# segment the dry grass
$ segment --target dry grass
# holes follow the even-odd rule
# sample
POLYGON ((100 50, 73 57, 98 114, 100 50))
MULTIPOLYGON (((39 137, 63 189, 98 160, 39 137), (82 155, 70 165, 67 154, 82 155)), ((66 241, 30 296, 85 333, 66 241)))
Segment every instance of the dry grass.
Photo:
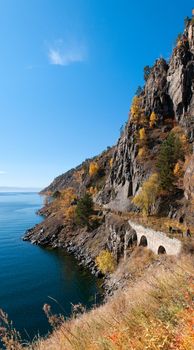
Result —
POLYGON ((190 257, 185 258, 183 257, 178 260, 162 264, 147 271, 143 279, 142 277, 132 286, 119 293, 104 305, 85 314, 76 319, 65 322, 59 329, 54 331, 48 339, 41 339, 36 343, 29 346, 27 350, 139 350, 157 350, 161 349, 166 350, 192 350, 194 338, 192 325, 194 313, 192 302, 192 298, 194 290, 193 285, 193 262, 190 257))

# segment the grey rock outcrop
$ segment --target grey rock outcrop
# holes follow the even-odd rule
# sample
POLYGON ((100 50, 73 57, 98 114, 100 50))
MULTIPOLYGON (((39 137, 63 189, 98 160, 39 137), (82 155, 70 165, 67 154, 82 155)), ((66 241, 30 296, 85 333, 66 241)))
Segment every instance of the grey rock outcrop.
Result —
MULTIPOLYGON (((161 134, 167 132, 168 133, 175 123, 179 123, 183 127, 188 138, 191 143, 194 141, 194 25, 190 22, 177 46, 173 51, 172 56, 168 64, 164 59, 158 59, 152 69, 146 83, 143 91, 140 96, 141 98, 141 107, 145 116, 148 120, 152 112, 156 113, 158 117, 158 127, 161 131, 161 134), (171 120, 171 126, 167 125, 165 120, 171 120)), ((125 210, 134 209, 130 201, 130 197, 135 195, 141 186, 142 182, 154 171, 154 162, 146 162, 146 158, 142 163, 138 161, 138 153, 139 145, 137 141, 137 137, 140 126, 132 122, 129 116, 129 120, 122 135, 117 144, 113 158, 113 165, 109 176, 103 189, 97 198, 98 202, 112 209, 121 211, 125 210)), ((154 138, 151 134, 152 143, 147 147, 150 154, 150 159, 158 152, 159 136, 154 138)), ((145 130, 149 133, 151 131, 145 130)))

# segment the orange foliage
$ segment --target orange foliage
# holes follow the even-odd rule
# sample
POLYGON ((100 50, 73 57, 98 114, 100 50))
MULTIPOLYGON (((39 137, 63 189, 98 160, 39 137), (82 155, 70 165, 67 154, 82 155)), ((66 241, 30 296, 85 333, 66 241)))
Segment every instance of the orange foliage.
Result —
POLYGON ((112 168, 113 164, 113 158, 111 158, 109 162, 110 168, 112 168))
POLYGON ((183 162, 179 161, 178 161, 175 166, 173 172, 175 176, 179 178, 183 176, 183 162))
POLYGON ((158 119, 158 117, 156 113, 154 112, 152 112, 150 116, 150 127, 153 128, 155 126, 158 119))
POLYGON ((139 136, 141 141, 144 141, 146 138, 145 128, 141 128, 139 131, 139 136))
POLYGON ((71 222, 73 222, 75 218, 75 212, 76 206, 70 206, 70 207, 66 209, 65 214, 66 219, 71 222))
POLYGON ((93 161, 93 162, 90 163, 89 168, 89 174, 90 176, 94 176, 98 171, 99 170, 99 166, 98 163, 93 161))
POLYGON ((139 147, 138 156, 139 158, 143 158, 146 154, 146 150, 145 147, 141 147, 140 149, 139 147))
POLYGON ((60 206, 64 207, 62 208, 67 208, 71 206, 71 204, 77 197, 74 189, 70 187, 66 189, 61 192, 61 196, 59 200, 58 201, 60 206))

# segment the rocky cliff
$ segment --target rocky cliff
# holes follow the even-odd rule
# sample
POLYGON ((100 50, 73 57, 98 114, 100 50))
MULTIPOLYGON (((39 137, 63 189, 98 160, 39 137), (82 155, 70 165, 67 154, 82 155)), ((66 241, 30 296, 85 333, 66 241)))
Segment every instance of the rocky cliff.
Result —
MULTIPOLYGON (((121 216, 121 212, 137 214, 139 210, 133 203, 133 199, 140 189, 145 180, 153 173, 157 171, 157 163, 158 155, 162 145, 171 131, 178 135, 185 151, 185 159, 176 170, 179 174, 179 178, 174 190, 169 193, 165 192, 160 195, 154 207, 155 215, 173 218, 180 222, 194 226, 193 204, 194 192, 194 158, 193 154, 194 120, 194 20, 190 20, 172 53, 172 57, 168 62, 163 59, 158 59, 150 70, 144 86, 138 95, 134 98, 129 115, 129 119, 116 146, 109 148, 98 156, 87 160, 77 167, 56 178, 42 193, 52 195, 56 193, 63 196, 65 190, 73 189, 78 200, 86 191, 91 194, 95 203, 99 226, 89 232, 86 228, 80 228, 66 219, 64 213, 63 202, 56 202, 56 205, 48 204, 40 213, 46 217, 44 222, 27 232, 25 239, 44 246, 61 247, 75 254, 82 264, 87 265, 94 273, 99 274, 95 262, 96 257, 102 249, 107 249, 112 252, 117 260, 122 256, 126 256, 128 250, 133 243, 133 231, 126 220, 121 216)), ((70 211, 75 204, 74 200, 70 205, 70 211)))
POLYGON ((173 51, 171 59, 168 63, 163 59, 158 59, 150 71, 150 73, 145 85, 139 97, 141 110, 144 115, 144 119, 143 123, 134 123, 130 111, 129 118, 122 135, 119 139, 116 147, 91 160, 86 161, 76 168, 71 170, 55 179, 51 185, 46 188, 43 192, 59 190, 68 187, 75 187, 78 192, 82 192, 92 184, 86 173, 91 161, 95 160, 99 161, 99 166, 106 170, 101 185, 101 187, 95 197, 97 203, 105 205, 111 209, 123 211, 132 209, 133 207, 130 200, 137 192, 143 182, 155 168, 155 160, 157 156, 160 145, 174 126, 179 125, 182 127, 187 138, 192 147, 194 132, 194 25, 192 20, 187 25, 182 36, 178 41, 176 46, 173 51), (138 139, 138 131, 144 126, 147 135, 146 154, 143 160, 138 157, 138 153, 141 145, 138 139), (156 113, 158 118, 157 127, 153 130, 149 128, 149 118, 152 112, 156 113), (82 174, 81 180, 78 182, 76 176, 83 169, 87 170, 82 174), (112 157, 112 164, 109 168, 108 163, 112 157))
MULTIPOLYGON (((131 206, 130 198, 135 195, 143 182, 155 168, 155 161, 160 145, 171 130, 178 125, 182 128, 192 148, 194 127, 194 25, 192 20, 187 26, 182 36, 173 51, 171 59, 168 63, 163 59, 158 59, 152 68, 144 88, 139 97, 140 101, 140 107, 145 118, 144 123, 134 123, 130 112, 128 123, 122 136, 117 144, 113 158, 113 165, 109 176, 103 189, 97 199, 99 203, 104 204, 108 207, 119 210, 130 210, 131 206), (147 136, 147 145, 146 156, 141 160, 138 156, 138 151, 140 147, 140 143, 137 139, 137 134, 141 127, 145 128, 147 136), (158 117, 157 127, 154 131, 150 129, 147 122, 152 112, 156 113, 158 117)), ((186 173, 188 179, 188 170, 186 173)))

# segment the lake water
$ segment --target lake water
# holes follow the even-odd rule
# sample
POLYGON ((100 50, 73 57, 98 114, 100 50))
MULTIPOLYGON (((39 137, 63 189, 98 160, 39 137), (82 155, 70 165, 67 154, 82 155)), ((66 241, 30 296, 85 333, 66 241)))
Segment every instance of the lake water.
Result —
POLYGON ((101 291, 99 286, 100 282, 87 271, 82 269, 74 258, 64 252, 57 250, 52 251, 35 246, 27 242, 23 242, 21 238, 24 234, 26 230, 43 220, 34 213, 42 206, 42 199, 37 193, 0 193, 0 307, 9 314, 9 318, 13 320, 15 328, 20 331, 25 339, 28 339, 27 333, 31 338, 38 333, 42 335, 46 334, 49 329, 49 325, 42 309, 44 303, 50 304, 56 313, 63 313, 62 307, 68 317, 71 312, 71 303, 75 304, 80 302, 88 307, 94 304, 95 300, 100 298, 101 291), (49 298, 50 297, 55 298, 62 308, 49 298))

